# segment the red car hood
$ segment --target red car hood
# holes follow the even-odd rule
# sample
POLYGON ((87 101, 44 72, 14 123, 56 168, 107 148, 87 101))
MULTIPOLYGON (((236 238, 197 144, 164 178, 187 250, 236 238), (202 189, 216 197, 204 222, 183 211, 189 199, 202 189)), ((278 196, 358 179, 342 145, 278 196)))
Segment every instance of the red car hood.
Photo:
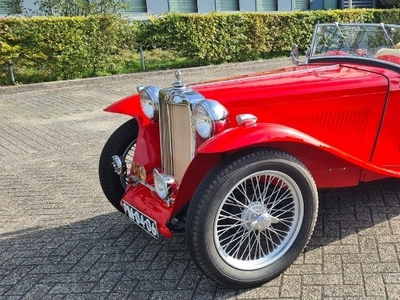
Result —
POLYGON ((349 91, 349 86, 357 86, 357 88, 368 88, 365 83, 365 79, 372 73, 367 70, 347 67, 336 64, 325 65, 319 64, 310 64, 275 70, 268 72, 264 72, 196 84, 191 86, 194 90, 202 94, 205 98, 217 100, 223 104, 228 108, 232 102, 235 102, 234 108, 248 107, 259 100, 266 104, 271 104, 295 101, 300 101, 299 96, 308 94, 307 100, 311 100, 316 97, 331 95, 336 92, 343 93, 343 87, 346 86, 345 90, 349 91))

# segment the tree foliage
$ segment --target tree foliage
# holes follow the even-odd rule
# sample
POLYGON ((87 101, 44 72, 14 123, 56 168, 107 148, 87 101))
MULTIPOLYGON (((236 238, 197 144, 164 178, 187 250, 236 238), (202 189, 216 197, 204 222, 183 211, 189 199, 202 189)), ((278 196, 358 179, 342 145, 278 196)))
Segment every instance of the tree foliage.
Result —
POLYGON ((116 14, 126 7, 124 0, 59 0, 38 0, 39 8, 39 12, 45 15, 52 16, 52 15, 65 16, 87 16, 99 14, 116 14))
POLYGON ((0 7, 4 9, 10 15, 19 15, 23 14, 23 0, 6 0, 1 3, 0 2, 0 7))
POLYGON ((400 8, 400 1, 398 0, 380 0, 380 6, 384 8, 400 8))
POLYGON ((36 0, 34 3, 37 8, 35 9, 27 9, 23 7, 23 0, 5 0, 3 7, 8 11, 10 15, 23 15, 30 16, 34 15, 55 16, 87 16, 101 14, 119 14, 124 9, 128 7, 124 0, 36 0))

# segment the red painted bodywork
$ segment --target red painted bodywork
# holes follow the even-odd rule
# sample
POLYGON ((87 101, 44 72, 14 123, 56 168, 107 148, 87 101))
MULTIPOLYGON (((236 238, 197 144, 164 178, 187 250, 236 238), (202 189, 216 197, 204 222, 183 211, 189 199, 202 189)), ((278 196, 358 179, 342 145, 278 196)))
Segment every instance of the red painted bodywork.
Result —
MULTIPOLYGON (((197 187, 206 174, 226 155, 252 147, 267 147, 281 149, 292 154, 303 162, 311 172, 319 188, 354 186, 360 182, 378 179, 390 176, 400 178, 400 74, 382 67, 352 64, 309 64, 285 69, 192 85, 192 89, 202 94, 205 98, 217 100, 226 107, 230 115, 228 129, 203 143, 188 167, 180 185, 174 204, 170 208, 148 189, 140 185, 134 187, 128 186, 123 199, 157 221, 161 233, 168 237, 173 236, 166 226, 171 218, 188 203, 197 187), (237 114, 254 114, 258 120, 254 126, 239 126, 236 122, 237 114)), ((151 122, 142 114, 138 94, 126 98, 108 107, 106 111, 127 114, 137 119, 140 125, 139 135, 134 160, 145 167, 148 173, 148 182, 152 183, 151 170, 161 167, 159 130, 157 122, 151 122)))

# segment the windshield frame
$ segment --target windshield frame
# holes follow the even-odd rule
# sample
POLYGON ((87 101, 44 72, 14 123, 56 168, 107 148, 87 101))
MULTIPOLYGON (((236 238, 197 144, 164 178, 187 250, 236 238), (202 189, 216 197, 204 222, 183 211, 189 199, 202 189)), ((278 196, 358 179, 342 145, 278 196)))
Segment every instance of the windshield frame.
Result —
POLYGON ((345 57, 362 58, 376 60, 381 60, 381 58, 377 58, 379 50, 383 49, 396 52, 394 61, 389 61, 389 63, 393 63, 400 67, 400 25, 378 23, 319 23, 315 26, 310 49, 307 56, 307 61, 329 57, 345 57), (372 35, 372 41, 375 41, 376 48, 355 49, 351 48, 350 43, 354 42, 356 35, 358 39, 359 34, 361 34, 361 40, 359 44, 364 43, 364 45, 371 46, 370 38, 372 35), (326 47, 325 53, 321 48, 318 52, 316 47, 326 47), (342 46, 346 45, 348 51, 343 51, 342 46), (329 39, 324 39, 329 35, 333 42, 331 43, 329 39), (335 46, 335 43, 338 44, 337 49, 330 46, 335 46), (354 32, 351 32, 351 28, 354 28, 354 32), (365 30, 362 28, 368 28, 371 30, 365 30), (393 37, 397 37, 395 41, 393 41, 393 37), (321 41, 322 41, 328 44, 322 44, 321 41), (344 30, 347 35, 347 37, 343 32, 344 30), (330 30, 331 27, 335 30, 330 30), (390 34, 394 35, 392 38, 390 34))

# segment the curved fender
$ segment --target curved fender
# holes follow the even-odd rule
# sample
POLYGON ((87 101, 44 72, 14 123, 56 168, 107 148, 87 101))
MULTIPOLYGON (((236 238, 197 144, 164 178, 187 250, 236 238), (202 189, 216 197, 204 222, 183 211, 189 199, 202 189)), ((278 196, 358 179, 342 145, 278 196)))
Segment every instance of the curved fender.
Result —
POLYGON ((395 171, 384 169, 375 165, 370 162, 359 159, 343 151, 322 142, 300 131, 283 125, 271 123, 266 123, 249 126, 242 126, 231 129, 224 132, 207 141, 199 147, 198 153, 216 153, 234 151, 248 147, 253 147, 259 145, 265 145, 282 142, 290 142, 312 146, 333 155, 350 163, 373 172, 388 176, 400 177, 400 173, 395 171))
POLYGON ((198 148, 198 153, 211 153, 235 151, 239 149, 260 144, 275 142, 293 142, 309 144, 313 145, 317 147, 330 148, 329 146, 295 129, 282 125, 270 123, 258 124, 250 126, 240 126, 226 131, 207 141, 198 148))
POLYGON ((150 121, 143 113, 143 112, 140 105, 140 98, 139 94, 135 94, 122 99, 110 105, 104 109, 104 111, 109 112, 123 114, 128 115, 133 117, 143 126, 147 125, 150 121))

